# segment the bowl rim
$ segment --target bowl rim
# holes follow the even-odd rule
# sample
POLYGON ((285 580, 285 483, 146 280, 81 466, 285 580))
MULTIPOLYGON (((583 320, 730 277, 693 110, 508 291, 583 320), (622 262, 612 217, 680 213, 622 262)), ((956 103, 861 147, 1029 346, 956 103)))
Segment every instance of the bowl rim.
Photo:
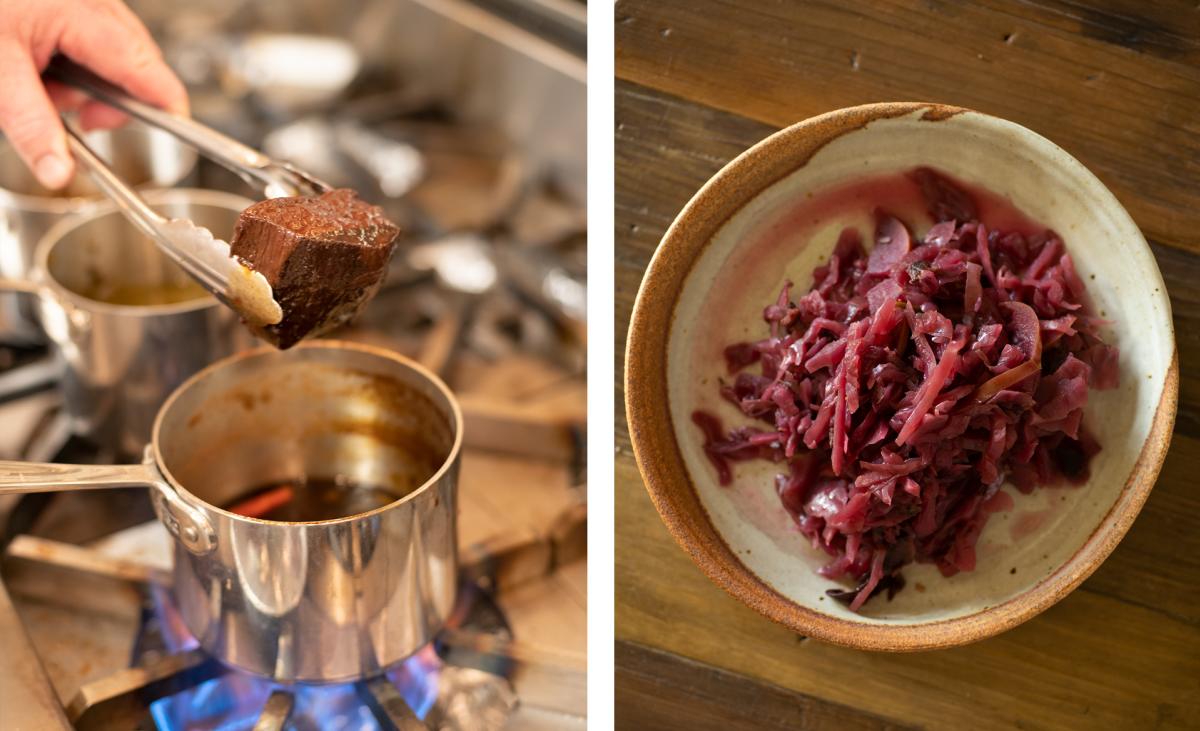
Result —
MULTIPOLYGON (((646 269, 630 318, 624 365, 626 419, 637 464, 649 496, 670 534, 710 580, 755 611, 801 634, 858 650, 913 651, 952 647, 984 639, 1017 626, 1055 604, 1082 583, 1114 549, 1129 528, 1151 491, 1167 452, 1177 408, 1179 365, 1172 323, 1170 327, 1172 354, 1148 437, 1120 494, 1082 546, 1050 575, 1004 601, 964 616, 913 624, 875 624, 834 617, 797 604, 758 577, 738 559, 712 523, 683 462, 669 408, 666 371, 668 341, 677 299, 694 264, 724 223, 757 196, 805 164, 826 144, 873 121, 921 113, 921 121, 939 122, 967 112, 1009 125, 1045 144, 1055 143, 1013 122, 960 107, 926 102, 883 102, 839 109, 798 122, 761 140, 726 164, 699 189, 669 226, 646 269)), ((1095 180, 1094 174, 1063 150, 1066 165, 1076 166, 1095 180)), ((1115 213, 1130 217, 1114 196, 1115 213)), ((1159 289, 1170 321, 1166 287, 1159 289)))

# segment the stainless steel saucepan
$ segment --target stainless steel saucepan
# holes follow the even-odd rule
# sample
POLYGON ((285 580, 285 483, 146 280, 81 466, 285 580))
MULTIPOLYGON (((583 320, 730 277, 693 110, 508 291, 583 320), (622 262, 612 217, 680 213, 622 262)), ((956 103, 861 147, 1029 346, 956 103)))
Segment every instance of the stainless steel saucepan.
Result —
POLYGON ((431 641, 453 608, 456 588, 456 491, 463 419, 455 398, 441 381, 416 363, 385 350, 335 341, 314 341, 285 352, 264 348, 236 355, 207 368, 180 387, 161 408, 142 465, 84 466, 0 462, 0 493, 148 486, 159 518, 176 538, 173 593, 186 623, 205 650, 226 663, 282 681, 339 682, 377 674, 431 641))
MULTIPOLYGON (((78 175, 63 191, 51 191, 40 186, 7 140, 0 136, 0 276, 16 279, 28 278, 34 265, 36 245, 46 232, 65 217, 88 213, 106 199, 85 175, 78 175)), ((88 144, 101 155, 122 178, 137 187, 171 187, 187 181, 197 168, 197 153, 171 135, 139 122, 132 122, 118 129, 89 132, 85 137, 88 144)), ((24 306, 16 295, 0 294, 0 341, 17 343, 42 341, 32 310, 24 306)))
MULTIPOLYGON (((17 290, 35 294, 38 319, 64 363, 63 387, 64 406, 74 432, 121 455, 137 455, 150 438, 154 417, 167 396, 187 378, 217 360, 252 345, 254 339, 231 312, 197 285, 146 236, 129 223, 110 201, 94 205, 88 213, 70 217, 51 227, 37 246, 31 271, 25 278, 0 279, 0 292, 17 290)), ((175 189, 144 192, 146 202, 167 215, 190 217, 224 236, 232 232, 239 215, 251 202, 239 196, 214 191, 175 189)))

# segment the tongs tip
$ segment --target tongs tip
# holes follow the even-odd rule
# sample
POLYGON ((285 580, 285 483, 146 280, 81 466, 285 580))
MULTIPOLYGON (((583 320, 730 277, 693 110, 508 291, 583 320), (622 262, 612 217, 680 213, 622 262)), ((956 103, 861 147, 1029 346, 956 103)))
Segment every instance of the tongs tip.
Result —
POLYGON ((267 198, 295 197, 300 196, 306 197, 319 195, 331 191, 333 187, 321 180, 285 162, 275 161, 264 172, 273 179, 266 185, 264 192, 267 198))

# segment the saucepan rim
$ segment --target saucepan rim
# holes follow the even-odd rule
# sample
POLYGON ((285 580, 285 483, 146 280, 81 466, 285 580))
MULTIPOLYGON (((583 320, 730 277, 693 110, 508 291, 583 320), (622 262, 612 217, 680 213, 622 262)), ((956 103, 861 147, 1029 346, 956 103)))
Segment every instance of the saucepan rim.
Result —
MULTIPOLYGON (((52 226, 36 244, 31 282, 49 290, 56 297, 80 309, 100 314, 109 314, 127 317, 153 317, 189 313, 223 305, 210 294, 175 303, 155 305, 124 305, 109 303, 86 297, 65 286, 51 274, 49 264, 51 252, 69 235, 83 226, 94 222, 108 215, 120 215, 116 203, 103 199, 81 213, 67 217, 52 226)), ((151 206, 183 203, 235 210, 239 213, 254 203, 243 196, 228 192, 190 188, 167 188, 139 191, 151 206)))
POLYGON ((312 521, 279 521, 250 517, 228 511, 198 497, 184 487, 168 469, 160 449, 164 418, 180 398, 214 373, 240 362, 263 357, 278 356, 282 353, 272 346, 266 345, 240 352, 215 362, 192 376, 173 391, 157 412, 152 431, 150 448, 152 452, 154 466, 162 477, 179 495, 197 506, 218 514, 228 519, 248 523, 273 526, 330 526, 360 521, 383 513, 420 498, 443 480, 448 473, 456 467, 462 450, 464 427, 460 404, 446 384, 435 374, 414 360, 388 349, 344 340, 323 339, 299 344, 289 352, 293 353, 306 350, 355 351, 386 360, 409 369, 428 381, 446 400, 453 422, 454 438, 450 449, 437 470, 417 488, 385 505, 368 511, 326 520, 312 521))

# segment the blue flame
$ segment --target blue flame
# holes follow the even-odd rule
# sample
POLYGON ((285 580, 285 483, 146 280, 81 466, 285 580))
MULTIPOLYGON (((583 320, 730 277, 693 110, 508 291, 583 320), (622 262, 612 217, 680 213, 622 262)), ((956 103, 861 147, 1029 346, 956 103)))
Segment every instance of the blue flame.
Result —
POLYGON ((158 622, 158 630, 161 634, 164 644, 169 651, 173 653, 185 652, 196 648, 200 645, 187 629, 171 598, 168 590, 158 585, 151 585, 151 596, 156 612, 156 618, 158 622))
POLYGON ((250 731, 255 724, 271 692, 280 687, 293 695, 295 702, 288 728, 339 731, 380 731, 380 727, 369 709, 361 703, 352 684, 326 686, 304 685, 287 686, 251 676, 231 673, 206 682, 190 690, 153 702, 149 709, 159 731, 250 731))
MULTIPOLYGON (((380 731, 380 727, 370 709, 363 704, 353 683, 333 685, 288 685, 231 670, 226 673, 186 691, 152 702, 150 706, 151 715, 159 731, 251 731, 272 691, 282 689, 292 694, 295 701, 288 728, 298 731, 380 731)), ((386 674, 419 718, 424 719, 438 697, 438 680, 442 663, 432 643, 386 674)), ((198 642, 187 631, 167 592, 156 588, 152 593, 165 646, 172 652, 186 651, 198 647, 198 642)))
POLYGON ((439 688, 439 673, 442 663, 431 643, 410 657, 401 665, 388 673, 387 677, 397 688, 406 702, 416 715, 423 720, 437 699, 439 688))

